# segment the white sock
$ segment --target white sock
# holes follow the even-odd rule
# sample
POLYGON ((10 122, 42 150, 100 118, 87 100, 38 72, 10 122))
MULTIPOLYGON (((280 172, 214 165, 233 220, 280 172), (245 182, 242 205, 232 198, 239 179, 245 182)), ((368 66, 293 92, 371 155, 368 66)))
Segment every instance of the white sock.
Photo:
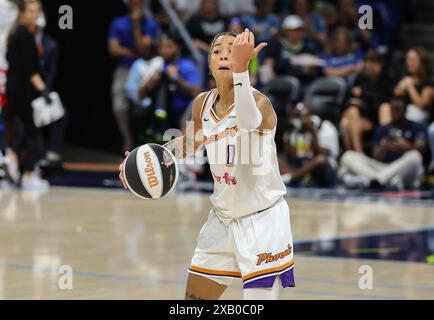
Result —
POLYGON ((243 299, 246 300, 278 300, 279 298, 280 291, 281 285, 282 287, 281 281, 279 276, 276 276, 276 278, 272 287, 270 288, 251 288, 243 289, 243 299))

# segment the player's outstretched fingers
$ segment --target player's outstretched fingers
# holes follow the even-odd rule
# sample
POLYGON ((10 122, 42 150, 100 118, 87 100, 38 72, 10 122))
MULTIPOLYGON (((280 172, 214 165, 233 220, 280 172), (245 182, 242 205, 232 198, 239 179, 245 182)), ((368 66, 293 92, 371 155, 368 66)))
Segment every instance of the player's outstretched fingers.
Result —
POLYGON ((253 32, 249 31, 248 41, 250 45, 251 44, 253 46, 254 46, 254 42, 255 40, 253 32))
POLYGON ((248 28, 247 27, 243 33, 243 39, 242 39, 245 44, 249 42, 249 33, 250 33, 248 28))
POLYGON ((260 51, 268 45, 267 43, 263 42, 259 44, 254 50, 255 56, 259 54, 260 51))
POLYGON ((242 32, 236 37, 238 37, 237 42, 238 47, 242 42, 243 44, 243 34, 242 32))

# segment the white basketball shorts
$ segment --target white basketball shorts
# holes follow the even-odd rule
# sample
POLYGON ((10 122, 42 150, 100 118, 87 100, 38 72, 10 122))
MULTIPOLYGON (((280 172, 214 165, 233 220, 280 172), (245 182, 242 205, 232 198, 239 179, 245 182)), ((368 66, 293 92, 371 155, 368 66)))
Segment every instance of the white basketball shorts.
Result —
POLYGON ((208 219, 202 228, 198 237, 198 243, 188 271, 193 274, 203 276, 224 285, 229 285, 234 278, 242 278, 244 288, 272 287, 276 276, 280 276, 283 287, 295 287, 293 269, 294 265, 293 256, 293 243, 290 222, 290 214, 288 206, 285 200, 282 198, 270 208, 248 216, 233 220, 226 226, 220 221, 212 208, 209 214, 208 219))

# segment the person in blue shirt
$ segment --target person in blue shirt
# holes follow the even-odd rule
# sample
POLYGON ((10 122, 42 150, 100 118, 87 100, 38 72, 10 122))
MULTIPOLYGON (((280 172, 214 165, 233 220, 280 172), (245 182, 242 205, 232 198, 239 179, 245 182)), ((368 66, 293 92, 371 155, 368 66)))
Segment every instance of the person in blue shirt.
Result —
POLYGON ((125 95, 124 89, 129 70, 134 61, 138 58, 144 56, 149 56, 153 41, 158 38, 159 27, 156 21, 150 17, 144 15, 144 0, 128 0, 126 2, 129 10, 129 14, 117 18, 112 21, 109 31, 108 48, 110 56, 117 59, 117 66, 113 75, 112 90, 112 106, 118 127, 123 139, 123 150, 130 150, 134 140, 130 130, 128 112, 128 102, 125 95))
POLYGON ((424 171, 422 156, 425 150, 427 142, 426 129, 423 125, 406 119, 407 106, 404 99, 395 97, 391 100, 392 120, 390 124, 377 127, 374 137, 373 159, 359 152, 353 151, 349 151, 345 152, 341 159, 342 166, 341 170, 345 173, 343 177, 343 182, 347 185, 357 180, 365 187, 372 186, 383 187, 401 190, 405 188, 411 189, 415 189, 419 188, 424 171))
POLYGON ((352 85, 356 76, 363 70, 363 56, 362 52, 356 49, 350 33, 345 27, 340 27, 334 30, 329 41, 329 46, 327 54, 323 55, 322 58, 325 62, 324 73, 328 76, 336 76, 344 78, 350 86, 352 85))
POLYGON ((375 18, 375 10, 374 13, 374 27, 372 30, 365 28, 361 28, 359 24, 359 18, 360 16, 358 10, 363 1, 347 0, 338 0, 338 19, 334 28, 340 27, 344 27, 348 29, 353 38, 359 45, 362 51, 365 52, 370 49, 374 49, 378 47, 379 44, 378 31, 377 29, 381 28, 375 18))
POLYGON ((148 60, 140 59, 133 64, 126 83, 125 90, 130 100, 136 107, 147 108, 152 108, 154 111, 154 117, 159 120, 158 125, 154 122, 154 128, 151 128, 162 134, 166 128, 180 128, 179 120, 186 109, 196 95, 200 93, 202 80, 198 66, 192 60, 182 57, 180 53, 181 47, 180 45, 181 41, 177 35, 170 34, 162 36, 158 48, 159 56, 148 60))
POLYGON ((327 40, 327 32, 328 34, 327 26, 324 19, 315 9, 314 0, 293 0, 292 3, 293 10, 293 14, 300 16, 304 23, 306 34, 313 39, 322 47, 326 44, 327 40))

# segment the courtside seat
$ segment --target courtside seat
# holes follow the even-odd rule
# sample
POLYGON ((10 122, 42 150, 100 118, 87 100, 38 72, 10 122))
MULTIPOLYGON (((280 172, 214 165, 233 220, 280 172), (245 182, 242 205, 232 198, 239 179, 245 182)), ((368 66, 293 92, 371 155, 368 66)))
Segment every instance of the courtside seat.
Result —
POLYGON ((304 99, 304 103, 310 106, 314 114, 316 114, 322 118, 332 119, 338 119, 340 111, 346 97, 347 87, 345 80, 339 77, 323 77, 314 81, 308 88, 304 99))

